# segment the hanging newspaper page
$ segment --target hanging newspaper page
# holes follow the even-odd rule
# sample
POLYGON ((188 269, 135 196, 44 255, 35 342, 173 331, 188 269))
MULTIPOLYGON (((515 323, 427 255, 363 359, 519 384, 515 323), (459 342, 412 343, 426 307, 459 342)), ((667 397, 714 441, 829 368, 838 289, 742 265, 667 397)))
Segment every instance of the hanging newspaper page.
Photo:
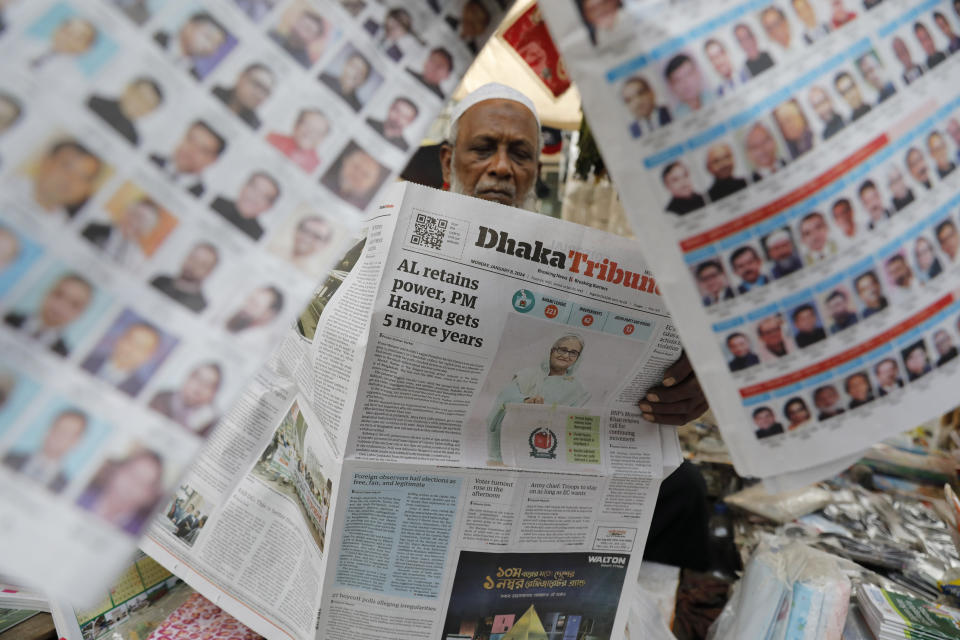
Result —
MULTIPOLYGON (((199 448, 349 241, 367 205, 401 168, 505 8, 495 3, 479 12, 455 4, 389 9, 380 3, 285 0, 198 2, 26 0, 0 3, 0 317, 0 479, 6 488, 0 496, 0 568, 61 596, 93 595, 127 564, 137 538, 199 448)), ((241 423, 275 392, 261 384, 266 396, 248 401, 236 417, 241 423)), ((211 447, 245 447, 219 439, 211 447)))
POLYGON ((870 444, 956 405, 960 303, 958 285, 960 184, 960 86, 955 82, 960 64, 960 17, 956 3, 834 0, 714 2, 627 2, 549 2, 540 7, 583 95, 585 110, 633 223, 634 232, 656 274, 741 474, 765 477, 810 467, 858 453, 870 444))

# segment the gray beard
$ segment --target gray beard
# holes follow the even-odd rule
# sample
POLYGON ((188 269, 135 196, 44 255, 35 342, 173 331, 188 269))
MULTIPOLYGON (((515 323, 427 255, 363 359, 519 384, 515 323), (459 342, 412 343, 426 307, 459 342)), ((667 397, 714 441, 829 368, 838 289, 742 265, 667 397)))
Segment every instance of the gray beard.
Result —
MULTIPOLYGON (((473 197, 478 197, 473 193, 469 192, 464 184, 460 179, 455 169, 455 154, 451 151, 451 163, 450 192, 473 197)), ((537 200, 535 193, 534 184, 519 200, 519 207, 528 211, 538 213, 537 200)))

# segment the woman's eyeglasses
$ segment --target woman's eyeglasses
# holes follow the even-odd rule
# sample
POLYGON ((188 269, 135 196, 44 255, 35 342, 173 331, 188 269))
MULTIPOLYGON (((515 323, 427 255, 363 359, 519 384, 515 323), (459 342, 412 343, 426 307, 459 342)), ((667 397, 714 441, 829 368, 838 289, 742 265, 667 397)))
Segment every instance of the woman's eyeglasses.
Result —
POLYGON ((577 350, 572 350, 561 347, 553 347, 552 352, 559 355, 572 358, 578 358, 581 352, 577 350))

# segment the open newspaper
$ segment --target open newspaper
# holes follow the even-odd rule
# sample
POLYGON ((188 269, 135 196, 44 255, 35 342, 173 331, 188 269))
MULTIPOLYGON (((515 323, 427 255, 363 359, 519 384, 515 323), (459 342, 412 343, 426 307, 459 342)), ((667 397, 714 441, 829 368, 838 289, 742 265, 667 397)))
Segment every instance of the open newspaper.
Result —
POLYGON ((956 3, 840 0, 679 2, 626 0, 608 11, 586 2, 544 2, 541 10, 581 92, 586 113, 650 266, 657 275, 740 474, 767 477, 818 467, 825 475, 872 443, 955 406, 960 302, 958 288, 960 181, 960 84, 960 19, 956 3))
MULTIPOLYGON (((380 2, 316 0, 128 1, 17 0, 0 2, 0 484, 0 569, 57 597, 92 598, 128 563, 140 533, 220 419, 278 341, 358 227, 363 211, 405 163, 482 43, 495 29, 507 3, 495 0, 389 7, 380 2)), ((245 397, 233 414, 268 412, 281 388, 260 379, 261 397, 245 397)), ((212 436, 210 448, 240 459, 254 437, 212 436)))
POLYGON ((661 478, 681 461, 674 429, 644 422, 635 404, 678 357, 681 347, 654 280, 631 242, 608 234, 480 200, 407 184, 397 184, 365 221, 361 234, 319 289, 274 359, 276 379, 293 379, 294 394, 272 396, 272 410, 227 423, 216 435, 249 443, 233 454, 209 448, 151 527, 141 548, 239 620, 270 638, 408 639, 493 637, 622 638, 627 612, 617 609, 625 586, 634 584, 661 478))

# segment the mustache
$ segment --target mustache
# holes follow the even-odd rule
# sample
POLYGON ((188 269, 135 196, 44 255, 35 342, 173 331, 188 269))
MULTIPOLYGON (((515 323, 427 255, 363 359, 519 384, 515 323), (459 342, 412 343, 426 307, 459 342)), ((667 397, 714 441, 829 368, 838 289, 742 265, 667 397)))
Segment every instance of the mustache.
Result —
POLYGON ((516 189, 512 181, 508 180, 501 180, 487 176, 482 176, 476 184, 474 190, 474 195, 490 191, 502 192, 512 198, 516 196, 516 189))

